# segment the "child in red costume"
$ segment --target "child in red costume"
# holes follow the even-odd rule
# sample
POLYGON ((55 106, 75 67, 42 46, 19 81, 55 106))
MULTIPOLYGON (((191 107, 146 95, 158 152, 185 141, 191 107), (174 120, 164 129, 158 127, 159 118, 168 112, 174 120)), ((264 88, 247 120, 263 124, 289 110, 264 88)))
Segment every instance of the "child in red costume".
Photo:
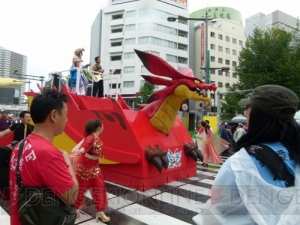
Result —
MULTIPOLYGON (((102 122, 99 120, 91 120, 86 123, 85 130, 85 137, 77 153, 80 156, 77 163, 76 172, 76 176, 78 180, 79 186, 79 191, 77 199, 74 206, 77 210, 84 199, 84 195, 87 190, 91 190, 91 192, 97 211, 96 216, 96 220, 100 219, 104 222, 109 222, 111 219, 104 214, 103 210, 107 207, 108 203, 105 185, 103 177, 101 170, 99 166, 99 159, 103 158, 103 144, 99 136, 103 131, 104 128, 102 122)), ((79 218, 79 213, 77 217, 79 218)))

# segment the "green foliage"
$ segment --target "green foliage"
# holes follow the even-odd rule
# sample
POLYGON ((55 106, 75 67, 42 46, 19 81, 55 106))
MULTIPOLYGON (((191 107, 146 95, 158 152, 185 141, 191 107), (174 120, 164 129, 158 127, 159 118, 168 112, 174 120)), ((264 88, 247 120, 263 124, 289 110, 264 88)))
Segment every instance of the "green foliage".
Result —
POLYGON ((239 89, 252 89, 258 86, 269 84, 281 85, 291 89, 300 97, 300 90, 297 86, 300 79, 300 55, 299 46, 300 44, 299 39, 296 39, 295 33, 287 32, 284 30, 272 28, 274 29, 263 30, 255 29, 253 35, 248 38, 244 47, 239 56, 239 63, 235 70, 240 79, 239 89))
POLYGON ((138 104, 145 104, 147 103, 147 99, 154 91, 155 87, 156 86, 152 84, 147 81, 145 81, 145 83, 141 86, 139 90, 140 96, 136 96, 135 102, 138 104))
MULTIPOLYGON (((222 112, 221 119, 224 120, 230 120, 235 116, 238 114, 244 114, 245 108, 243 107, 238 106, 238 100, 239 102, 242 98, 246 98, 246 97, 248 93, 240 93, 236 92, 238 93, 232 93, 224 95, 222 99, 223 101, 221 102, 222 112)), ((233 87, 228 88, 228 90, 226 91, 231 92, 238 91, 238 85, 234 85, 233 87)))
MULTIPOLYGON (((256 28, 252 36, 248 37, 244 47, 240 53, 238 66, 235 67, 235 71, 239 77, 239 82, 236 86, 229 89, 228 91, 255 89, 255 87, 268 84, 272 84, 284 86, 292 90, 300 97, 300 90, 299 86, 300 76, 300 35, 299 30, 292 32, 288 32, 284 30, 274 28, 266 30, 260 30, 256 28)), ((223 99, 227 102, 222 102, 222 110, 224 114, 221 116, 231 118, 238 113, 243 114, 244 109, 238 106, 237 104, 240 99, 245 97, 247 93, 240 94, 237 93, 233 94, 226 94, 223 99)))

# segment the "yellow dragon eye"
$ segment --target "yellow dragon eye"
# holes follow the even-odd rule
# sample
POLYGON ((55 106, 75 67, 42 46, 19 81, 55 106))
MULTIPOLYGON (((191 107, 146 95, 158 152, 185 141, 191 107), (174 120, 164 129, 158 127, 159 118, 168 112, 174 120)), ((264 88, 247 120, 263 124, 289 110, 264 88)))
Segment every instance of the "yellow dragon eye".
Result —
POLYGON ((201 82, 198 80, 194 80, 195 85, 196 84, 199 84, 201 82))

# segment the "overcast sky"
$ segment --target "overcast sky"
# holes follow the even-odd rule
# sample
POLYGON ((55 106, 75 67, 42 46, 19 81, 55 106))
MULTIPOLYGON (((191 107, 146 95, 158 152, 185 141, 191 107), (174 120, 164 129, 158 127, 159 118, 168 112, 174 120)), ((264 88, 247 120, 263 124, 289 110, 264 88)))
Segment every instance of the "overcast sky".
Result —
MULTIPOLYGON (((0 46, 12 51, 28 56, 28 62, 27 75, 47 76, 51 71, 57 71, 66 70, 70 68, 73 53, 76 48, 84 47, 86 50, 82 58, 87 62, 89 61, 90 35, 91 27, 94 20, 100 9, 107 5, 107 0, 89 0, 85 1, 73 0, 53 0, 49 1, 41 0, 0 0, 0 46)), ((190 13, 199 9, 207 7, 222 6, 234 8, 242 13, 243 21, 247 18, 259 12, 269 14, 276 10, 280 10, 295 17, 299 16, 300 12, 295 0, 276 1, 258 0, 247 1, 243 0, 188 0, 189 8, 190 13)))

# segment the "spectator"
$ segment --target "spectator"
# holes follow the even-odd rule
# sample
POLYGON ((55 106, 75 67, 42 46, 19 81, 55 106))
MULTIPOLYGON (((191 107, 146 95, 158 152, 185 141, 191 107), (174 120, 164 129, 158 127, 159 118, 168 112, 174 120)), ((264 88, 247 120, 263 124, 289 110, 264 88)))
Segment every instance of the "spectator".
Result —
POLYGON ((7 111, 3 111, 1 112, 0 123, 0 132, 5 130, 9 128, 11 124, 6 112, 7 111))
POLYGON ((227 131, 225 127, 225 123, 223 122, 222 122, 219 129, 219 132, 221 136, 221 138, 229 142, 229 138, 227 134, 227 131))
POLYGON ((241 123, 240 122, 235 132, 234 133, 233 138, 235 142, 239 142, 238 141, 244 134, 246 134, 246 132, 243 128, 243 124, 241 123))
POLYGON ((276 169, 283 173, 284 169, 289 171, 293 176, 296 182, 299 183, 300 175, 299 165, 300 161, 300 131, 294 118, 295 113, 298 109, 299 103, 299 99, 295 93, 284 87, 276 85, 265 85, 255 88, 249 99, 243 99, 238 104, 242 106, 247 106, 247 117, 248 131, 237 143, 235 148, 239 151, 229 158, 222 166, 212 186, 211 198, 206 204, 199 214, 192 219, 198 224, 232 224, 236 225, 243 224, 300 224, 299 209, 299 204, 294 197, 298 191, 299 186, 287 188, 287 181, 275 177, 272 169, 276 169), (265 164, 260 162, 255 156, 249 155, 246 149, 257 152, 266 150, 256 145, 263 144, 279 155, 286 168, 269 167, 265 164))
MULTIPOLYGON (((78 193, 78 183, 71 164, 68 153, 62 152, 51 144, 54 138, 54 137, 62 133, 64 129, 67 119, 67 114, 68 110, 66 105, 67 97, 63 94, 61 94, 54 90, 46 89, 41 94, 37 94, 33 100, 31 105, 30 110, 35 127, 33 132, 26 139, 20 165, 20 172, 23 184, 30 187, 44 187, 52 190, 54 194, 67 204, 74 204, 78 193)), ((11 224, 16 225, 20 225, 19 217, 18 196, 18 188, 16 184, 16 165, 18 157, 18 145, 12 153, 11 157, 10 166, 10 216, 11 224)), ((53 215, 47 215, 50 217, 53 215)))
POLYGON ((7 129, 1 132, 0 133, 0 137, 1 137, 8 134, 12 132, 14 132, 14 140, 16 141, 20 141, 28 136, 33 131, 34 127, 34 126, 30 124, 31 118, 30 113, 27 111, 22 111, 20 114, 20 118, 22 122, 23 123, 15 123, 7 129))

